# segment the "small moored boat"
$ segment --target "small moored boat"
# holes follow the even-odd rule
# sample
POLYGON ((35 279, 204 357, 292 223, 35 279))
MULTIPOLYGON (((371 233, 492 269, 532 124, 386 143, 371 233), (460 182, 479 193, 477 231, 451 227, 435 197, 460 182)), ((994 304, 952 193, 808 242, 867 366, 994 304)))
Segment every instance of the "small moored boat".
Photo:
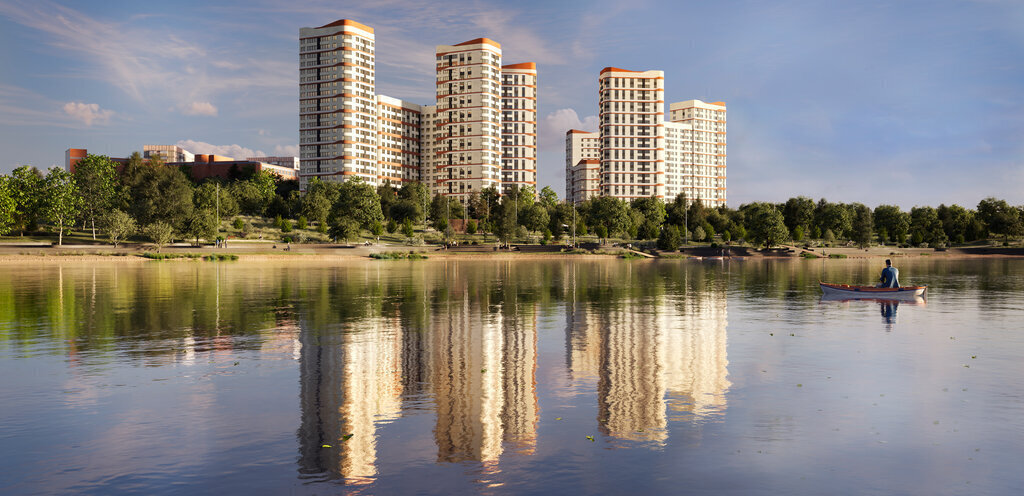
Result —
POLYGON ((844 297, 859 298, 886 299, 914 299, 923 296, 927 290, 927 286, 906 286, 895 288, 880 288, 872 286, 858 286, 842 284, 835 284, 819 282, 821 288, 825 295, 846 296, 844 297))

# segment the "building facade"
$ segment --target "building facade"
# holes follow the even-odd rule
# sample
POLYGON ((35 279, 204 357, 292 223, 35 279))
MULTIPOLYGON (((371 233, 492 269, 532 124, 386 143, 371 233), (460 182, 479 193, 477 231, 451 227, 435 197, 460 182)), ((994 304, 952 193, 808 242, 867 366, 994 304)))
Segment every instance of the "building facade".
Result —
POLYGON ((674 103, 669 106, 669 120, 665 121, 664 75, 662 71, 634 71, 609 67, 602 70, 599 76, 599 130, 595 132, 571 130, 566 135, 566 198, 577 204, 597 195, 611 196, 629 201, 637 198, 654 196, 668 201, 682 194, 689 200, 701 200, 705 205, 717 206, 726 204, 726 106, 724 102, 706 103, 697 99, 674 103))
POLYGON ((533 187, 536 191, 537 181, 537 72, 535 63, 522 63, 502 66, 502 155, 501 180, 504 186, 533 187))
POLYGON ((356 177, 373 185, 421 181, 434 193, 450 196, 465 204, 473 194, 493 187, 500 192, 509 185, 535 186, 537 169, 536 137, 537 121, 536 66, 532 62, 502 66, 501 44, 485 37, 451 45, 438 45, 435 50, 435 104, 425 106, 375 93, 374 29, 351 20, 339 20, 321 27, 300 29, 300 189, 304 189, 312 177, 341 182, 356 177))
POLYGON ((598 132, 589 132, 571 129, 566 134, 566 200, 575 203, 580 203, 600 194, 600 137, 598 132))

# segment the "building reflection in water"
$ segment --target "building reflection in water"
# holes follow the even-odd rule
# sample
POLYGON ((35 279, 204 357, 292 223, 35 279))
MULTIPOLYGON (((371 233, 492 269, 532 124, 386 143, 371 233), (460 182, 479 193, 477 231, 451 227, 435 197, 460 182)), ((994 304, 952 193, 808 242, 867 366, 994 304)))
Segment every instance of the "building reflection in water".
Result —
POLYGON ((487 286, 476 287, 450 273, 444 283, 434 281, 435 287, 419 296, 430 301, 424 321, 409 321, 400 316, 367 318, 347 325, 345 331, 314 332, 310 322, 304 322, 301 336, 300 365, 302 423, 298 434, 300 446, 300 472, 310 479, 339 479, 351 485, 370 483, 378 474, 377 443, 380 425, 403 415, 430 409, 436 416, 434 435, 438 462, 481 461, 487 474, 497 472, 499 459, 505 450, 529 454, 535 449, 538 417, 536 386, 537 343, 535 306, 518 302, 515 293, 492 292, 487 286), (433 405, 422 404, 426 398, 432 399, 433 405))
POLYGON ((369 483, 377 473, 377 429, 379 424, 397 418, 401 408, 402 379, 401 360, 401 335, 395 322, 379 318, 371 318, 351 324, 361 332, 316 333, 308 329, 301 334, 300 368, 302 424, 299 431, 300 449, 300 472, 308 476, 339 478, 350 484, 369 483))
POLYGON ((569 295, 566 358, 573 381, 597 379, 598 426, 603 434, 620 440, 662 443, 668 439, 668 420, 699 422, 726 409, 726 393, 731 385, 727 378, 727 310, 725 290, 689 291, 677 301, 662 294, 649 294, 602 304, 575 301, 575 290, 569 295))
POLYGON ((437 305, 428 339, 430 380, 436 407, 436 424, 434 432, 439 461, 456 462, 470 460, 483 462, 485 468, 494 470, 505 448, 524 453, 532 453, 535 448, 538 413, 538 403, 536 391, 536 370, 537 352, 535 310, 532 305, 519 304, 514 293, 493 294, 487 289, 467 285, 465 279, 460 279, 450 290, 450 298, 437 305))

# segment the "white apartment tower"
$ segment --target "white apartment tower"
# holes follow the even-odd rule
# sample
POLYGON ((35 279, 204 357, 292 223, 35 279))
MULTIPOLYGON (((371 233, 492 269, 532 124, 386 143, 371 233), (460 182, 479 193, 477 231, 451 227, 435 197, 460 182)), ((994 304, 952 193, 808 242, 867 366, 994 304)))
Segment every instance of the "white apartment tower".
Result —
POLYGON ((722 102, 706 103, 700 100, 690 100, 670 104, 670 122, 666 124, 670 139, 678 140, 677 145, 668 144, 667 197, 673 198, 682 192, 689 199, 700 199, 705 205, 717 206, 726 204, 726 104, 722 102))
POLYGON ((435 191, 466 203, 471 194, 493 186, 501 191, 502 122, 501 115, 501 49, 498 43, 486 38, 480 38, 454 45, 441 45, 436 47, 436 87, 439 134, 436 142, 441 146, 435 152, 435 191))
POLYGON ((535 63, 523 63, 502 66, 502 158, 501 179, 504 186, 516 185, 521 188, 529 186, 536 188, 537 158, 537 73, 535 63))
POLYGON ((355 176, 376 185, 380 173, 378 165, 377 100, 375 89, 375 41, 373 29, 351 20, 340 20, 320 27, 300 29, 300 188, 304 189, 310 178, 319 177, 325 180, 343 181, 348 176, 355 176))
POLYGON ((651 196, 665 198, 664 170, 664 73, 660 71, 631 71, 609 67, 602 70, 599 77, 599 129, 601 150, 600 185, 601 194, 629 200, 651 196))
POLYGON ((566 196, 569 201, 579 203, 598 195, 612 196, 629 201, 641 197, 655 196, 669 201, 682 194, 690 201, 698 199, 708 206, 726 205, 726 106, 724 102, 706 103, 697 99, 670 104, 669 122, 664 120, 664 77, 661 71, 638 72, 609 67, 602 70, 599 79, 599 132, 571 130, 566 134, 566 196))
POLYGON ((589 132, 572 129, 566 132, 566 200, 574 203, 580 203, 600 194, 600 137, 598 132, 589 132))

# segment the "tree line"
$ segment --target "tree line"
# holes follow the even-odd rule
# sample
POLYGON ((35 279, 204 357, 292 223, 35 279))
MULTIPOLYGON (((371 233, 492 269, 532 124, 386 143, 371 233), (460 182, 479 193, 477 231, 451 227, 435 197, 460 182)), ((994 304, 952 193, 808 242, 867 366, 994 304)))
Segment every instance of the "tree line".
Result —
MULTIPOLYGON (((55 167, 44 174, 33 167, 21 166, 8 176, 0 176, 0 235, 34 233, 44 221, 53 227, 60 245, 69 227, 80 225, 95 238, 100 231, 115 244, 138 234, 161 246, 176 238, 208 242, 220 237, 222 219, 243 215, 277 218, 275 225, 284 233, 291 231, 293 218, 299 229, 313 228, 339 241, 391 233, 416 242, 417 225, 421 231, 429 227, 445 240, 456 238, 456 223, 463 234, 491 234, 503 243, 531 238, 542 243, 562 242, 583 236, 645 242, 664 250, 676 250, 686 242, 746 242, 767 248, 785 242, 853 243, 863 247, 874 243, 940 247, 985 239, 992 235, 1008 238, 1024 234, 1024 208, 993 198, 982 199, 973 210, 958 205, 911 208, 909 213, 894 205, 881 205, 872 209, 860 203, 838 203, 798 196, 780 204, 757 202, 734 207, 711 207, 680 195, 668 202, 654 197, 626 201, 608 196, 595 197, 575 206, 559 199, 552 188, 512 187, 500 195, 494 187, 471 195, 465 205, 448 196, 432 195, 424 183, 410 182, 397 187, 388 183, 375 187, 355 179, 341 183, 312 179, 302 195, 295 180, 283 180, 268 172, 237 171, 228 179, 191 180, 185 169, 164 166, 159 155, 146 163, 136 151, 121 172, 107 156, 90 155, 76 164, 74 174, 55 167)), ((233 227, 242 230, 247 223, 235 217, 233 227)))

